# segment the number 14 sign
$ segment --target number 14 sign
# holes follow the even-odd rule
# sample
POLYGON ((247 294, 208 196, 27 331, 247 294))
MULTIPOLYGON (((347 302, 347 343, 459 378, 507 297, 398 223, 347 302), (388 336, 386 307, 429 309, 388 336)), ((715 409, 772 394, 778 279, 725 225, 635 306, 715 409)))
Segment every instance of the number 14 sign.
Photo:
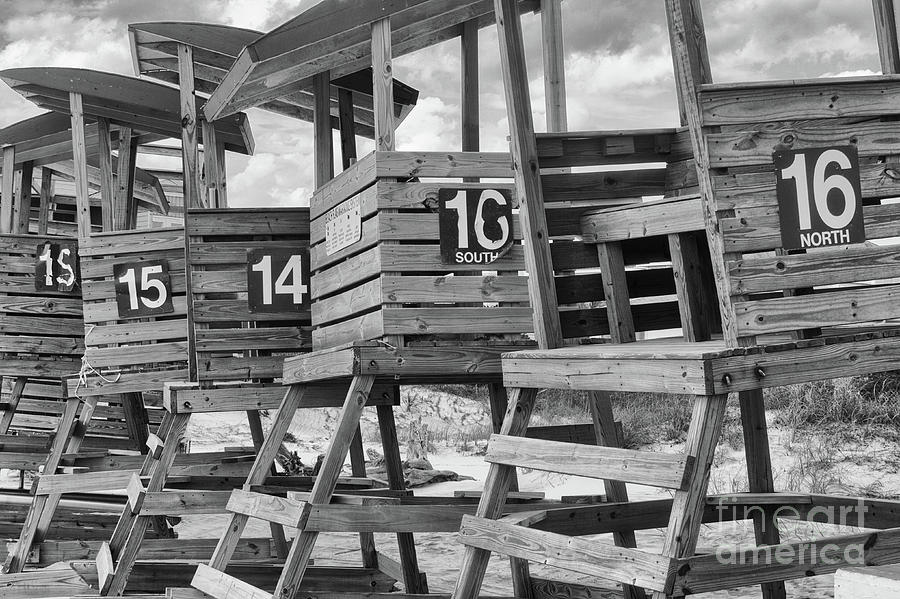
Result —
POLYGON ((783 249, 800 249, 851 244, 865 242, 865 237, 859 175, 859 162, 855 146, 828 147, 797 150, 778 150, 773 155, 776 178, 776 193, 779 205, 782 245, 783 249))
POLYGON ((307 255, 296 253, 292 249, 273 248, 248 250, 247 276, 248 284, 248 308, 251 313, 290 313, 299 312, 309 309, 309 267, 307 255))

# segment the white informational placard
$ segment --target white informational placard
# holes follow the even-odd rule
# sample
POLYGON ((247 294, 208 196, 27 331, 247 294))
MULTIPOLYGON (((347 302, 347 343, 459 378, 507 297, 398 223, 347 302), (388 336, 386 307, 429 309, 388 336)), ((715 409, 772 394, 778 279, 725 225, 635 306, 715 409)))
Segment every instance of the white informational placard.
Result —
POLYGON ((328 212, 325 217, 325 245, 326 255, 331 255, 361 240, 361 213, 359 196, 355 196, 337 206, 328 212))

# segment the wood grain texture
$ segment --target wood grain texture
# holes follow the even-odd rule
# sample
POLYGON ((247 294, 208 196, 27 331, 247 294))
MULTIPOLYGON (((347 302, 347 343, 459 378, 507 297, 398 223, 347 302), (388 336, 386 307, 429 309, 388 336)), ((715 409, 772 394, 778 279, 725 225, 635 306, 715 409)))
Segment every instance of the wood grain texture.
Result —
POLYGON ((606 446, 586 446, 578 444, 544 440, 515 438, 496 434, 491 436, 485 460, 491 463, 503 464, 601 479, 608 479, 673 489, 682 489, 692 469, 692 460, 684 455, 669 454, 630 450, 606 446))
POLYGON ((569 537, 472 516, 464 516, 460 530, 460 541, 469 548, 477 548, 483 551, 494 551, 567 570, 640 586, 657 591, 664 590, 671 567, 671 560, 663 556, 634 549, 596 543, 575 537, 569 537))
POLYGON ((759 123, 770 121, 784 121, 817 118, 866 117, 897 114, 899 93, 889 82, 900 80, 898 76, 832 78, 826 81, 818 80, 784 81, 749 84, 707 85, 702 88, 699 99, 703 126, 759 123))

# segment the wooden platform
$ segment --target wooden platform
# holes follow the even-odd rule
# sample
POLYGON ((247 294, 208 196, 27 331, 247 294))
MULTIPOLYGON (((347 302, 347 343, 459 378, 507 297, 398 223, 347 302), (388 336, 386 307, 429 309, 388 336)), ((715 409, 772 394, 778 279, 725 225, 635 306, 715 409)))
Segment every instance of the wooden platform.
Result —
POLYGON ((508 342, 496 345, 470 343, 439 345, 409 345, 398 349, 385 343, 371 343, 361 342, 341 348, 319 351, 284 360, 283 384, 305 383, 358 376, 374 375, 379 383, 391 381, 395 384, 416 384, 465 382, 469 384, 497 382, 501 371, 500 358, 503 353, 535 346, 527 341, 517 345, 508 342))
POLYGON ((853 376, 888 370, 900 360, 900 329, 888 329, 836 335, 763 346, 727 348, 724 341, 686 342, 679 339, 648 340, 622 344, 594 344, 547 350, 526 350, 504 354, 502 359, 504 384, 511 387, 556 388, 590 390, 657 392, 711 395, 794 384, 843 376, 853 376))

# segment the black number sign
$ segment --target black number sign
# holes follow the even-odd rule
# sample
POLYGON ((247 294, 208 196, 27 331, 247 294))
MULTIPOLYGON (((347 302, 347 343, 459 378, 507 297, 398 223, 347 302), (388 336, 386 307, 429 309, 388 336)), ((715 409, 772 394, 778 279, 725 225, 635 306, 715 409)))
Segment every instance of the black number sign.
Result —
POLYGON ((135 262, 115 265, 113 270, 119 318, 124 319, 145 317, 173 313, 174 309, 167 261, 162 260, 135 262))
POLYGON ((799 249, 860 243, 865 241, 859 174, 858 154, 854 146, 795 150, 778 150, 773 155, 776 178, 776 192, 779 205, 782 245, 786 249, 799 249))
POLYGON ((74 291, 77 281, 78 262, 77 257, 77 244, 72 241, 53 241, 43 242, 37 246, 35 266, 35 291, 53 291, 69 293, 74 291))
POLYGON ((291 249, 248 249, 247 275, 248 291, 248 308, 251 313, 284 313, 299 312, 309 309, 309 296, 308 291, 309 271, 308 256, 291 249))
POLYGON ((438 194, 439 210, 441 259, 443 264, 488 264, 495 261, 507 253, 513 244, 512 229, 512 198, 508 191, 492 189, 441 189, 438 194))

